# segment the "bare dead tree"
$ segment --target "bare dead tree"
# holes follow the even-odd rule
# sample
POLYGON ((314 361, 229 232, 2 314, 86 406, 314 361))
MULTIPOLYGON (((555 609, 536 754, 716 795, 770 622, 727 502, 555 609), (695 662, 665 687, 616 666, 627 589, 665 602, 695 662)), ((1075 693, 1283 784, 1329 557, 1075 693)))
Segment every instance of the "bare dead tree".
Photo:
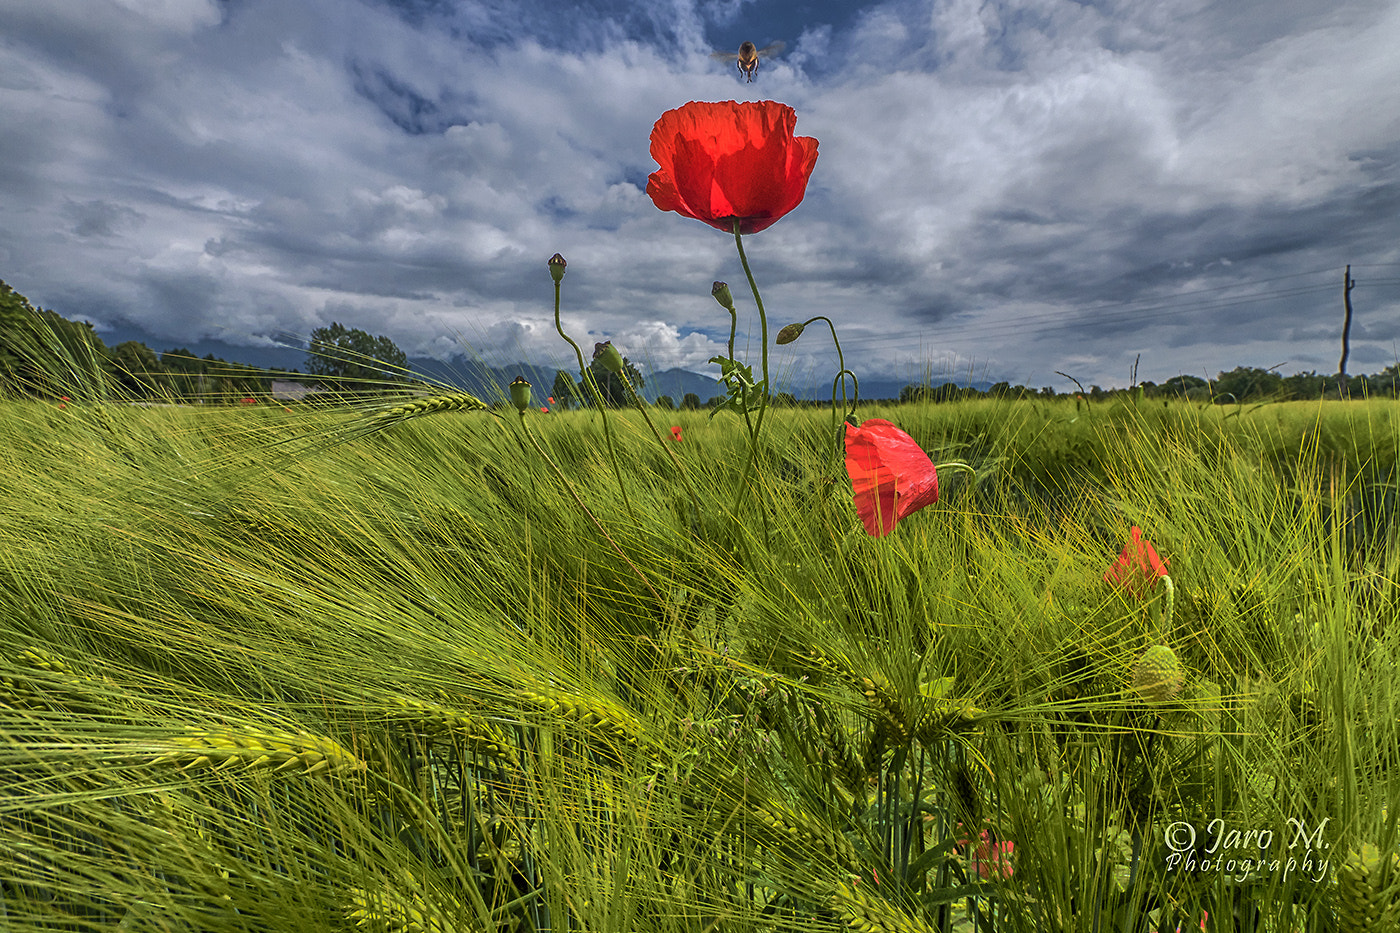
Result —
POLYGON ((1342 338, 1342 350, 1339 365, 1338 381, 1341 395, 1345 398, 1346 392, 1346 366, 1349 353, 1349 333, 1351 325, 1353 312, 1350 295, 1356 283, 1350 276, 1350 265, 1347 264, 1344 274, 1344 301, 1345 311, 1344 326, 1342 338))

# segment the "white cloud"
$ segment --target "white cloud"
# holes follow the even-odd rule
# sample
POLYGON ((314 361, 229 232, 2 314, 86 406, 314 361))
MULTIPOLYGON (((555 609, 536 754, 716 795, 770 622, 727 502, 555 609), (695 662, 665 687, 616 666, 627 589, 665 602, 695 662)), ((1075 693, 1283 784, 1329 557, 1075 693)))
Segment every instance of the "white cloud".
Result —
MULTIPOLYGON (((848 31, 788 22, 791 49, 747 85, 709 58, 705 28, 759 14, 758 4, 680 2, 628 11, 568 44, 560 31, 518 32, 542 20, 533 6, 456 4, 444 19, 359 0, 54 0, 46 5, 0 0, 0 251, 6 280, 45 305, 111 325, 128 322, 174 344, 214 336, 254 345, 277 333, 301 334, 332 319, 390 336, 411 352, 441 351, 459 333, 485 353, 564 362, 571 353, 554 332, 547 256, 566 254, 565 321, 581 342, 611 337, 635 359, 700 368, 722 348, 729 321, 708 294, 713 279, 744 283, 731 239, 694 221, 658 212, 645 195, 650 126, 662 112, 692 99, 782 99, 798 109, 798 134, 820 138, 820 155, 806 202, 748 247, 775 326, 824 312, 851 335, 847 361, 860 372, 900 374, 924 361, 956 373, 988 365, 1013 381, 1054 382, 1055 359, 1072 360, 1086 382, 1123 382, 1123 356, 1143 350, 1165 374, 1330 354, 1308 295, 1287 296, 1275 277, 1352 262, 1400 262, 1386 208, 1400 200, 1399 8, 1378 3, 1206 5, 1201 2, 903 0, 866 8, 848 31), (1281 324, 1247 346, 1259 308, 1210 309, 1179 293, 1230 284, 1269 295, 1281 324), (1111 309, 1148 299, 1168 304, 1126 334, 1111 309)), ((835 368, 824 342, 806 339, 785 352, 792 365, 835 368)), ((1395 292, 1372 295, 1377 313, 1396 309, 1395 292)))

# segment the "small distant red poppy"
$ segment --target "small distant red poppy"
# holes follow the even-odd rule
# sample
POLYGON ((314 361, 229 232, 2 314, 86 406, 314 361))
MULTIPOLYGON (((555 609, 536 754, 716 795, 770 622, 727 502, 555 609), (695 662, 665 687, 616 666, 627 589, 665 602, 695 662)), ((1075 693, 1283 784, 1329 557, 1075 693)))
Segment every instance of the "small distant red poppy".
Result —
POLYGON ((972 862, 982 880, 1007 880, 1014 874, 1012 859, 1015 847, 1012 841, 992 842, 985 837, 973 854, 972 862))
POLYGON ((549 413, 549 409, 545 406, 541 406, 539 410, 543 413, 549 413))
POLYGON ((678 442, 682 440, 682 428, 679 426, 671 426, 671 433, 674 441, 678 442))
POLYGON ((882 536, 892 531, 898 521, 937 501, 939 493, 936 469, 928 456, 910 436, 892 423, 882 419, 868 419, 858 427, 847 425, 845 434, 846 466, 852 483, 855 507, 868 533, 873 536, 882 536))
POLYGON ((256 400, 250 397, 245 398, 241 399, 241 404, 248 405, 255 404, 256 400))
POLYGON ((1131 539, 1103 577, 1105 581, 1120 585, 1140 596, 1155 586, 1157 579, 1168 575, 1167 561, 1159 557, 1151 541, 1143 539, 1141 529, 1134 525, 1130 531, 1131 539))
POLYGON ((814 138, 793 136, 797 116, 792 107, 772 101, 734 102, 690 102, 664 113, 652 128, 650 152, 660 168, 648 177, 647 193, 660 210, 678 212, 729 233, 738 219, 740 232, 748 235, 766 229, 801 203, 817 157, 818 141, 814 138))
POLYGON ((551 404, 555 404, 555 401, 554 397, 548 397, 547 401, 551 404))
POLYGON ((65 402, 71 401, 69 400, 71 399, 67 396, 62 396, 61 398, 60 396, 60 401, 65 402))

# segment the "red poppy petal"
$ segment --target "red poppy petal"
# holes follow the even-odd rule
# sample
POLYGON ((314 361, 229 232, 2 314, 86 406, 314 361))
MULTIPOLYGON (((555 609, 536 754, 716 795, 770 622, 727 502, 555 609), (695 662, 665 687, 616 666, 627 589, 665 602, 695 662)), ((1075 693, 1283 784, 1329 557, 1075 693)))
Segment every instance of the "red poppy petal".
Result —
POLYGON ((1168 575, 1168 562, 1159 556, 1150 540, 1143 540, 1141 529, 1134 525, 1130 530, 1130 540, 1116 560, 1104 575, 1105 581, 1120 585, 1140 595, 1144 591, 1154 587, 1158 578, 1168 575))
POLYGON ((892 531, 898 521, 937 501, 938 491, 936 470, 927 455, 909 435, 890 422, 880 419, 869 419, 856 429, 847 425, 845 441, 847 470, 851 479, 855 506, 867 532, 873 536, 881 536, 892 531))
POLYGON ((765 229, 800 203, 817 156, 817 139, 793 136, 797 116, 791 107, 771 101, 737 103, 729 102, 692 102, 663 114, 652 129, 651 153, 660 168, 648 178, 647 192, 659 209, 675 211, 729 232, 738 218, 741 232, 752 233, 765 229))

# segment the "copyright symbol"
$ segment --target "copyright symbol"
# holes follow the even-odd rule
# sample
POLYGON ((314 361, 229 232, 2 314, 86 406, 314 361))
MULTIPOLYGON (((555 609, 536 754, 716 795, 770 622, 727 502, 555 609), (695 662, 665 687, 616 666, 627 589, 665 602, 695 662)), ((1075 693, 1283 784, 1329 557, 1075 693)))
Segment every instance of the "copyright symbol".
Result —
POLYGON ((1191 823, 1183 821, 1170 823, 1166 828, 1164 834, 1164 840, 1171 852, 1180 853, 1194 847, 1196 840, 1196 831, 1191 823))

